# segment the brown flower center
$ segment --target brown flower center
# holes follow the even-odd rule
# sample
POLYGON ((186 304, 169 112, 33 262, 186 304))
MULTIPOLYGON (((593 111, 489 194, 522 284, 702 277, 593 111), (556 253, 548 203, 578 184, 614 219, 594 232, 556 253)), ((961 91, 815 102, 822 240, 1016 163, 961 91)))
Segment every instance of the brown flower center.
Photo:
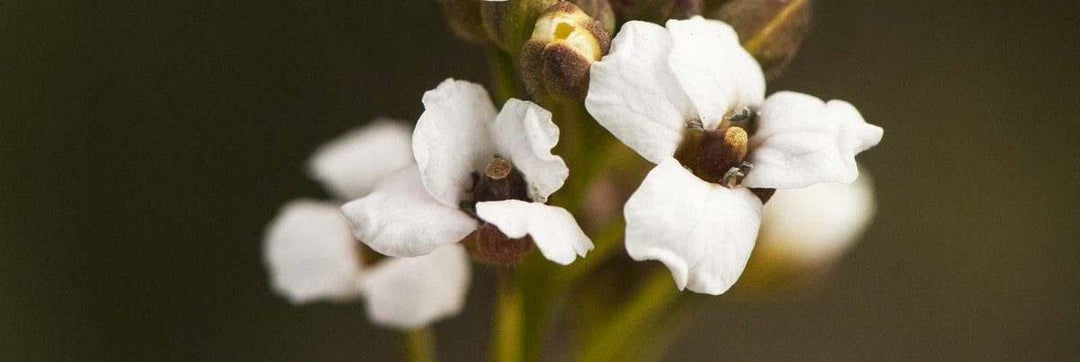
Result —
MULTIPOLYGON (((473 201, 462 204, 462 209, 472 215, 479 220, 475 212, 475 204, 479 202, 510 200, 519 200, 529 202, 527 183, 521 173, 515 169, 511 161, 495 156, 486 166, 482 174, 474 175, 473 201)), ((480 220, 481 224, 476 230, 461 241, 476 261, 484 263, 505 266, 514 265, 535 248, 531 237, 513 239, 508 237, 492 224, 480 220)))

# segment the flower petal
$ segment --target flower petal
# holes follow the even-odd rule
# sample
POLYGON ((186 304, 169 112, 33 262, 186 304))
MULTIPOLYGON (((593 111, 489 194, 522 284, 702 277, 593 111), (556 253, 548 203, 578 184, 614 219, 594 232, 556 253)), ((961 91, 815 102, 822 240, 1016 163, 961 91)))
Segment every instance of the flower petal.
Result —
POLYGON ((765 85, 764 74, 755 60, 740 44, 736 32, 728 25, 721 21, 705 19, 699 16, 686 20, 669 20, 666 24, 673 40, 669 63, 680 84, 695 107, 705 128, 712 129, 719 125, 727 111, 739 107, 749 107, 756 108, 764 101, 765 85))
POLYGON ((366 195, 383 178, 397 171, 409 166, 413 163, 411 141, 412 133, 409 127, 396 121, 379 119, 367 125, 354 129, 319 148, 310 160, 308 165, 309 173, 328 190, 340 199, 354 199, 366 195))
POLYGON ((594 247, 592 242, 583 232, 572 215, 564 209, 537 203, 532 203, 516 200, 503 200, 505 201, 481 202, 476 205, 477 214, 481 219, 498 227, 501 232, 512 238, 521 238, 529 235, 546 259, 564 265, 572 263, 577 255, 583 257, 594 247))
POLYGON ((557 144, 559 137, 559 129, 551 120, 552 116, 550 112, 532 102, 510 99, 505 104, 496 119, 492 129, 492 135, 499 155, 509 159, 523 175, 529 187, 529 196, 533 201, 546 202, 548 196, 562 187, 569 174, 569 170, 562 158, 551 153, 551 149, 557 144))
POLYGON ((758 188, 798 188, 821 182, 853 182, 858 176, 855 155, 879 143, 884 131, 879 127, 866 123, 857 110, 847 102, 835 100, 826 103, 815 97, 793 92, 780 92, 768 97, 759 114, 757 130, 750 139, 750 151, 748 159, 754 166, 743 181, 744 186, 758 188))
POLYGON ((617 138, 649 161, 657 163, 673 155, 682 140, 686 122, 697 117, 692 105, 677 80, 668 63, 673 42, 667 30, 657 25, 639 21, 630 21, 623 26, 612 42, 610 53, 591 66, 589 90, 584 104, 591 115, 617 138))
POLYGON ((864 171, 854 183, 819 183, 806 188, 783 190, 778 190, 765 206, 760 241, 764 246, 778 251, 786 257, 806 265, 815 265, 830 262, 843 253, 855 243, 872 220, 875 210, 875 203, 872 183, 864 171))
POLYGON ((391 176, 379 184, 373 192, 365 197, 345 204, 342 209, 353 225, 353 233, 356 237, 374 250, 382 254, 399 257, 417 256, 429 253, 443 245, 456 243, 473 231, 477 225, 476 221, 460 210, 441 204, 425 191, 419 180, 419 171, 414 167, 410 167, 391 176))
POLYGON ((466 299, 471 273, 470 258, 461 245, 450 245, 423 256, 407 258, 391 258, 376 265, 362 280, 360 284, 366 298, 368 315, 373 322, 382 326, 401 329, 413 329, 425 326, 440 319, 458 314, 462 308, 466 299))
POLYGON ((716 295, 725 292, 735 283, 746 265, 758 234, 762 204, 758 198, 745 187, 728 188, 701 180, 685 169, 675 159, 668 159, 652 170, 626 204, 624 210, 626 222, 626 249, 634 260, 659 260, 668 267, 680 289, 687 288, 696 292, 716 295))
POLYGON ((356 283, 361 273, 359 246, 349 231, 349 223, 341 214, 339 209, 333 204, 304 200, 287 203, 268 227, 263 247, 264 261, 269 272, 271 284, 275 290, 296 305, 323 299, 342 301, 357 297, 359 292, 356 283))
POLYGON ((487 92, 482 86, 470 82, 447 79, 436 88, 425 93, 423 97, 424 111, 419 119, 413 134, 413 152, 420 171, 424 187, 439 201, 448 206, 457 207, 465 191, 472 187, 472 174, 483 168, 493 155, 494 151, 490 137, 489 128, 496 115, 496 110, 487 92))

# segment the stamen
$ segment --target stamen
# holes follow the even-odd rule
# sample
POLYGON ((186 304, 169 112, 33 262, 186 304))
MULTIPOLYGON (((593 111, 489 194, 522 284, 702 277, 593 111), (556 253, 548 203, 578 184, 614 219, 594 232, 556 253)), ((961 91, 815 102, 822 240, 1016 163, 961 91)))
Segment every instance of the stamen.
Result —
POLYGON ((703 131, 704 127, 702 121, 699 119, 692 119, 688 121, 687 120, 685 127, 692 130, 703 131))
POLYGON ((753 117, 755 113, 748 107, 743 107, 739 109, 734 111, 733 111, 725 117, 734 126, 738 126, 742 127, 746 126, 753 117))
POLYGON ((745 178, 746 174, 753 169, 753 164, 747 161, 742 161, 738 167, 731 167, 725 172, 720 181, 721 184, 729 188, 735 187, 740 184, 742 179, 745 178))
POLYGON ((741 169, 737 167, 732 167, 723 175, 721 180, 721 184, 729 188, 735 187, 739 182, 745 175, 741 169))

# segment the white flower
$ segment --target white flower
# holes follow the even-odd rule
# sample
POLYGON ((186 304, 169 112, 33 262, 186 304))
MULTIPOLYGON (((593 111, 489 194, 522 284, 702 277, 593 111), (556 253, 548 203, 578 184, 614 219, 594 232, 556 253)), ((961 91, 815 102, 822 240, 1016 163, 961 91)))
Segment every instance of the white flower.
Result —
POLYGON ((557 144, 559 131, 551 119, 551 113, 530 102, 510 99, 498 114, 485 89, 477 84, 449 79, 423 96, 424 111, 413 134, 412 143, 417 167, 401 171, 378 185, 370 195, 347 204, 341 209, 355 224, 354 234, 374 250, 387 255, 403 257, 428 254, 442 246, 457 243, 476 231, 481 222, 490 223, 511 238, 529 236, 545 257, 560 264, 568 264, 592 248, 592 244, 571 216, 563 209, 543 204, 548 196, 560 188, 569 174, 563 159, 549 152, 557 144))
POLYGON ((854 155, 879 143, 883 130, 865 122, 855 108, 843 101, 824 102, 811 96, 786 91, 764 98, 764 75, 756 62, 739 44, 736 33, 725 23, 696 17, 688 20, 669 20, 665 27, 638 21, 627 22, 612 42, 610 54, 592 66, 586 107, 602 126, 649 161, 657 164, 625 206, 627 251, 636 260, 660 260, 670 269, 678 287, 709 294, 721 294, 733 285, 746 265, 761 223, 762 201, 752 190, 802 187, 821 182, 853 182, 858 175, 854 155))
POLYGON ((377 324, 388 327, 406 329, 419 327, 459 312, 463 306, 468 288, 470 272, 470 259, 462 246, 452 246, 424 256, 413 258, 387 258, 373 265, 364 265, 361 245, 351 236, 349 223, 334 203, 300 200, 286 204, 268 228, 264 248, 265 260, 274 289, 295 304, 302 304, 320 300, 328 300, 341 302, 362 299, 366 301, 369 318, 377 324))
POLYGON ((821 183, 799 189, 778 190, 765 206, 759 242, 774 253, 801 266, 808 267, 825 266, 835 260, 854 245, 873 218, 875 211, 875 203, 872 181, 863 170, 854 183, 821 183))
MULTIPOLYGON (((296 305, 322 300, 341 302, 361 299, 366 301, 369 318, 379 325, 403 329, 416 328, 459 312, 465 302, 470 276, 470 259, 462 246, 453 246, 417 258, 386 258, 374 263, 364 263, 365 251, 351 233, 351 225, 335 203, 306 200, 297 200, 286 204, 268 227, 264 243, 264 259, 273 289, 296 305)), ((393 121, 379 120, 331 142, 317 151, 309 164, 310 173, 339 198, 363 196, 376 182, 402 170, 415 169, 412 165, 409 128, 393 121)))

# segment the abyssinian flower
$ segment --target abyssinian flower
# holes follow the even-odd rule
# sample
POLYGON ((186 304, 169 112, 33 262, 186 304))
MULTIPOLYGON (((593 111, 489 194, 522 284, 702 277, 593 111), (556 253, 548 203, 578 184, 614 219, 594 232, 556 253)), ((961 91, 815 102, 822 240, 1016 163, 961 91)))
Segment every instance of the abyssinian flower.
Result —
MULTIPOLYGON (((295 200, 285 205, 268 227, 264 243, 264 257, 273 289, 297 305, 322 300, 342 302, 362 299, 366 302, 369 318, 379 325, 403 329, 417 328, 459 312, 464 303, 470 278, 470 262, 464 247, 452 246, 418 258, 381 258, 367 250, 352 236, 350 224, 335 203, 311 200, 295 200)), ((409 129, 399 123, 382 120, 354 131, 322 147, 311 160, 309 169, 313 177, 339 198, 363 196, 380 178, 407 168, 412 164, 409 129)))
POLYGON ((510 98, 499 113, 483 87, 473 83, 448 79, 422 97, 425 110, 418 121, 412 140, 416 167, 404 170, 383 181, 371 194, 342 206, 343 211, 354 223, 354 234, 374 250, 387 255, 402 257, 425 255, 444 246, 463 241, 477 260, 498 264, 514 264, 535 245, 548 260, 565 265, 592 249, 593 245, 570 213, 561 208, 545 205, 546 198, 562 186, 569 173, 564 161, 550 152, 558 140, 559 130, 551 120, 551 113, 530 102, 510 98))
POLYGON ((822 182, 853 182, 858 174, 854 155, 879 143, 883 129, 866 123, 854 107, 843 101, 824 102, 814 97, 791 92, 781 92, 764 99, 765 81, 760 67, 740 45, 733 29, 721 22, 695 17, 688 20, 669 20, 665 27, 638 21, 627 22, 612 42, 610 54, 592 66, 586 108, 610 132, 649 161, 657 164, 624 207, 627 252, 636 260, 661 260, 671 271, 678 287, 709 294, 721 294, 733 285, 746 265, 760 226, 763 202, 774 189, 803 187, 822 182))

